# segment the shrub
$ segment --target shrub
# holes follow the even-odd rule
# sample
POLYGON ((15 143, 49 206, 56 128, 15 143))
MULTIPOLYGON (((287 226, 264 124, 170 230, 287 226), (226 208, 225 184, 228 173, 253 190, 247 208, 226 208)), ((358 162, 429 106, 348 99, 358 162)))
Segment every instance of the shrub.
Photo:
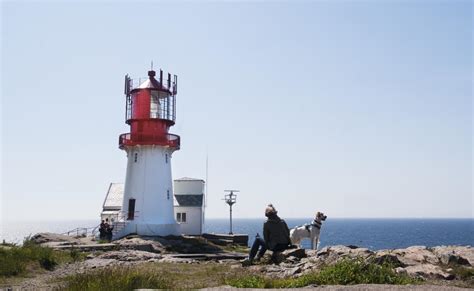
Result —
POLYGON ((23 260, 15 256, 15 252, 11 249, 4 249, 0 248, 0 276, 15 276, 20 274, 24 272, 26 268, 26 262, 23 260))
POLYGON ((22 246, 16 246, 16 245, 0 247, 0 276, 16 276, 25 272, 28 268, 28 265, 34 267, 35 265, 47 270, 52 270, 60 263, 80 260, 86 255, 79 253, 76 249, 72 249, 70 252, 66 251, 56 251, 50 248, 39 245, 35 243, 28 237, 26 237, 22 246))

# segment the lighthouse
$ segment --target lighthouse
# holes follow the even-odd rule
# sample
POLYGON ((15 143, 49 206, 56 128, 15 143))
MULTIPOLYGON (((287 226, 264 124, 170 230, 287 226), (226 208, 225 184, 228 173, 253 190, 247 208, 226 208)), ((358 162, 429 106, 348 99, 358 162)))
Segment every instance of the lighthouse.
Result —
POLYGON ((159 70, 159 77, 154 70, 149 70, 147 78, 139 79, 132 79, 126 74, 125 79, 125 86, 126 106, 125 121, 130 127, 130 132, 121 134, 119 138, 119 148, 125 151, 127 155, 127 165, 121 212, 119 217, 115 223, 114 238, 118 238, 133 233, 152 236, 178 234, 180 229, 174 217, 173 184, 171 169, 172 154, 180 148, 180 136, 169 133, 169 129, 175 124, 176 112, 177 77, 168 73, 164 77, 163 70, 159 70))

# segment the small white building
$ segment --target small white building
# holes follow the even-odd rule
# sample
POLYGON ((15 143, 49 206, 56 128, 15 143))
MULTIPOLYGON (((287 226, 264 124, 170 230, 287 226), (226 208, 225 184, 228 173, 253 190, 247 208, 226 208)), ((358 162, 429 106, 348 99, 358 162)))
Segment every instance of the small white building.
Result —
MULTIPOLYGON (((204 190, 205 180, 190 178, 185 177, 180 179, 174 180, 174 217, 179 226, 179 233, 187 235, 202 235, 204 224, 204 190)), ((106 196, 104 200, 103 207, 101 214, 101 220, 109 219, 112 222, 120 220, 120 216, 123 216, 125 212, 122 209, 124 193, 124 183, 110 183, 106 196)))
POLYGON ((204 189, 205 184, 204 180, 184 177, 180 179, 174 180, 174 209, 176 221, 180 224, 180 229, 182 234, 191 235, 200 235, 203 233, 204 223, 204 198, 205 200, 204 189))
POLYGON ((103 209, 101 213, 101 220, 105 220, 107 219, 112 222, 117 221, 121 210, 123 201, 124 185, 123 183, 110 183, 106 196, 103 203, 103 209))

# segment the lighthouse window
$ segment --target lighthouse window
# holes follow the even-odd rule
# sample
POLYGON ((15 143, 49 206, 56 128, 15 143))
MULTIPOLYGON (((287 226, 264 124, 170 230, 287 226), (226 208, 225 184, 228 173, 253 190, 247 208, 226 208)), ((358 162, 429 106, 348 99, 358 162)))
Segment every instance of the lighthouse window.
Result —
POLYGON ((154 91, 151 93, 150 100, 150 118, 159 118, 160 106, 159 97, 159 93, 154 91))
POLYGON ((165 160, 167 164, 168 162, 168 154, 165 154, 165 160))
POLYGON ((136 152, 134 155, 134 162, 136 163, 138 160, 138 155, 136 152))
POLYGON ((170 192, 171 191, 167 190, 167 198, 169 201, 170 197, 170 192))

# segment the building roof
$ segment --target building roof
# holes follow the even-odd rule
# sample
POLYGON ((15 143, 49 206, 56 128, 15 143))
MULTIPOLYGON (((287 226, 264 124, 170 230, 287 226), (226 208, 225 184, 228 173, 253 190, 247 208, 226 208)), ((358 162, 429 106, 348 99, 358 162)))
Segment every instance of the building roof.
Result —
POLYGON ((202 179, 199 179, 187 177, 183 177, 181 178, 173 180, 176 182, 187 181, 199 181, 206 182, 202 179))
POLYGON ((178 204, 178 206, 197 206, 199 207, 203 205, 203 195, 175 195, 175 198, 178 204))
POLYGON ((110 185, 106 195, 106 197, 103 204, 103 210, 120 210, 122 206, 123 197, 124 191, 124 184, 122 183, 110 183, 110 185))

